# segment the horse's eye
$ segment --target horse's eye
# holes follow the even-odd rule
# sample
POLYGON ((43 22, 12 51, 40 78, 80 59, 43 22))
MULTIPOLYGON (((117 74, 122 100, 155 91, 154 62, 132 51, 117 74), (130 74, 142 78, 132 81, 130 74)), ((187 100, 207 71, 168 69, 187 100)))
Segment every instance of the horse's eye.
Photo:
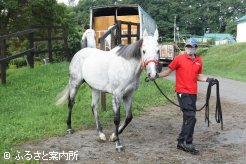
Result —
POLYGON ((143 54, 147 53, 145 52, 147 51, 143 50, 143 54))

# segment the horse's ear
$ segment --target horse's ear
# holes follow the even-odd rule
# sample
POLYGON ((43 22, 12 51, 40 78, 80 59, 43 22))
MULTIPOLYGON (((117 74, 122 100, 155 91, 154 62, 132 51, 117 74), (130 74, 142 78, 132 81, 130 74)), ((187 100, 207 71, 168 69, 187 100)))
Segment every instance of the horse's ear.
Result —
POLYGON ((154 36, 156 39, 157 41, 159 38, 159 33, 157 27, 154 34, 154 36))
POLYGON ((147 36, 148 36, 147 30, 145 29, 143 34, 143 38, 147 36))

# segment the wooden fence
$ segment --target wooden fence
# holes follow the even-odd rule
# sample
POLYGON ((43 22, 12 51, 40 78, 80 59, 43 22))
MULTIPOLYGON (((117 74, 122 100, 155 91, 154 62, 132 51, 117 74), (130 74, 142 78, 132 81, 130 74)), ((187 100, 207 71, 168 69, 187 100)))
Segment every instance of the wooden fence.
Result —
POLYGON ((122 42, 122 38, 127 38, 128 42, 126 43, 131 44, 132 42, 132 37, 135 37, 137 41, 138 40, 140 39, 140 23, 127 22, 123 21, 117 21, 118 28, 117 33, 117 44, 121 44, 122 42), (122 27, 123 25, 127 25, 127 34, 122 34, 122 27), (136 34, 132 34, 131 32, 132 30, 132 26, 137 26, 137 32, 136 34))
POLYGON ((50 62, 53 62, 53 56, 52 52, 63 51, 68 61, 70 61, 70 57, 68 51, 67 34, 65 28, 61 26, 56 26, 46 25, 44 26, 32 26, 33 29, 40 30, 46 30, 47 32, 47 37, 41 38, 36 38, 35 36, 31 38, 30 42, 34 45, 35 42, 47 42, 48 44, 48 45, 47 49, 43 50, 39 50, 35 52, 35 54, 48 53, 48 57, 50 62), (64 48, 55 49, 52 45, 52 41, 56 41, 54 40, 63 40, 64 44, 64 48), (62 36, 52 36, 52 31, 54 31, 55 30, 62 30, 62 36))
POLYGON ((7 64, 9 61, 20 57, 27 56, 27 64, 31 67, 29 68, 34 68, 34 56, 37 54, 44 53, 48 53, 49 55, 49 61, 53 63, 52 52, 57 51, 62 51, 66 54, 67 58, 67 60, 71 60, 68 52, 67 35, 63 26, 34 26, 30 29, 7 35, 0 36, 0 78, 2 82, 2 84, 6 84, 6 76, 7 64), (18 54, 10 56, 7 56, 7 54, 6 50, 7 46, 6 41, 14 37, 20 37, 24 35, 28 35, 29 43, 29 49, 22 52, 18 54), (43 41, 47 41, 48 43, 48 48, 45 50, 37 50, 34 46, 36 41, 37 42, 41 42, 43 41), (52 46, 52 40, 63 40, 64 42, 64 48, 62 49, 53 49, 52 46), (35 39, 34 34, 39 29, 43 29, 47 30, 47 37, 43 38, 36 38, 35 39), (63 36, 59 37, 52 37, 52 30, 54 30, 55 29, 62 29, 63 33, 63 36))

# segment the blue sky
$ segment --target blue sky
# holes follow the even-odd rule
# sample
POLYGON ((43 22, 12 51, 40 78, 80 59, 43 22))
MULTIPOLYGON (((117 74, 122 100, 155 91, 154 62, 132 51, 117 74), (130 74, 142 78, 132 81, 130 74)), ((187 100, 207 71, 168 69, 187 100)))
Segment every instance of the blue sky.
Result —
MULTIPOLYGON (((68 5, 68 0, 57 0, 58 3, 66 3, 64 4, 68 5)), ((75 0, 75 4, 77 4, 79 0, 75 0)))

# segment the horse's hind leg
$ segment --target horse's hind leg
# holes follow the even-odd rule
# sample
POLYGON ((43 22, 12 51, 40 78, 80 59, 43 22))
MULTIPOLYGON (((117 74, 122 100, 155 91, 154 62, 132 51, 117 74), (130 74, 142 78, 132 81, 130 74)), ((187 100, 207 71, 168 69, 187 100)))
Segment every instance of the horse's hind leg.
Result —
POLYGON ((98 103, 100 96, 100 91, 96 90, 97 89, 92 89, 92 105, 91 103, 92 111, 93 112, 96 122, 97 129, 99 136, 99 140, 104 141, 106 141, 106 137, 104 133, 103 132, 101 124, 99 119, 98 110, 97 112, 98 107, 98 103))
POLYGON ((68 109, 69 109, 67 117, 67 133, 72 134, 73 132, 71 124, 71 119, 72 111, 75 101, 75 97, 78 90, 81 84, 84 82, 82 78, 81 79, 75 78, 71 78, 70 76, 69 86, 69 90, 68 105, 68 109))

